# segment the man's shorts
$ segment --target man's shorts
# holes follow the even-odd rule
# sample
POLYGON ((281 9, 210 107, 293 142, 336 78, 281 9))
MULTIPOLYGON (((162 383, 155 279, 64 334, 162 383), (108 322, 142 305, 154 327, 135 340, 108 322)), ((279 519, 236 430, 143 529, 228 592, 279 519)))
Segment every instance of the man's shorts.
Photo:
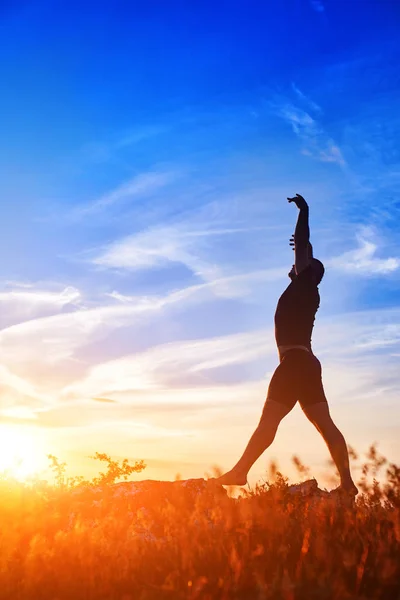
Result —
POLYGON ((298 400, 303 408, 321 402, 327 402, 322 382, 322 371, 320 361, 310 352, 299 349, 291 349, 286 352, 274 373, 269 386, 267 398, 285 405, 291 410, 298 400))

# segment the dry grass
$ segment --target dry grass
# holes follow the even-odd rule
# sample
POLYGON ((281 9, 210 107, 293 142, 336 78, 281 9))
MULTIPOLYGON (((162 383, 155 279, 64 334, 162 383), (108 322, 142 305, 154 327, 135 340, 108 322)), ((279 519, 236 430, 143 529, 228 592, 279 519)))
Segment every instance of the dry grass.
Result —
MULTIPOLYGON (((279 473, 272 484, 265 483, 238 499, 229 498, 220 488, 210 485, 203 494, 171 483, 134 494, 127 492, 128 484, 112 486, 116 479, 127 474, 128 463, 111 467, 106 473, 112 473, 94 484, 80 480, 64 483, 61 465, 53 458, 53 467, 59 475, 58 486, 45 488, 36 485, 29 487, 7 480, 2 481, 0 487, 0 598, 20 600, 89 600, 228 599, 337 600, 373 598, 385 600, 399 600, 400 594, 400 468, 385 464, 373 447, 363 468, 361 484, 362 493, 354 507, 342 506, 328 499, 303 498, 289 494, 286 480, 279 473), (380 468, 383 484, 375 481, 380 468)), ((138 463, 136 471, 144 467, 138 463)))

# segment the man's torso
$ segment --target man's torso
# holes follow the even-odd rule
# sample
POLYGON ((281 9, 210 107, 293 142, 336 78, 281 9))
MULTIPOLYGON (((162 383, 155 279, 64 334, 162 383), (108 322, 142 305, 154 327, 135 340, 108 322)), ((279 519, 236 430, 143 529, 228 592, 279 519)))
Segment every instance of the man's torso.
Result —
POLYGON ((290 284, 281 296, 278 302, 275 317, 275 335, 278 348, 282 354, 281 347, 302 347, 306 350, 311 351, 311 337, 316 313, 319 307, 320 299, 318 288, 311 266, 308 266, 290 284))

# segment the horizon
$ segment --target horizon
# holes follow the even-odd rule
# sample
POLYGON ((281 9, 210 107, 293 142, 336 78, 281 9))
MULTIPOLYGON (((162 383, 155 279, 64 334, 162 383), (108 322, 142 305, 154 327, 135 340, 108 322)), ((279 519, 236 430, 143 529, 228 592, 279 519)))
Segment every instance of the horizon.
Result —
MULTIPOLYGON (((398 68, 400 56, 398 33, 400 9, 395 3, 365 3, 361 10, 340 0, 287 0, 279 6, 231 5, 229 11, 208 2, 188 7, 179 1, 133 6, 121 1, 82 8, 78 3, 16 0, 0 7, 3 29, 0 72, 4 85, 0 103, 3 137, 0 144, 1 174, 0 413, 3 460, 22 461, 27 473, 44 468, 49 453, 68 463, 71 474, 94 474, 98 470, 87 457, 97 452, 147 462, 144 479, 196 478, 234 465, 259 419, 271 376, 278 362, 273 325, 275 306, 287 284, 294 255, 289 245, 298 211, 286 198, 300 192, 309 202, 313 254, 325 264, 326 273, 320 286, 321 302, 313 332, 313 350, 322 363, 324 383, 332 414, 350 446, 363 453, 374 442, 391 461, 399 461, 400 251, 399 235, 400 133, 398 68)), ((329 455, 322 440, 297 406, 280 425, 275 441, 250 472, 250 483, 261 477, 272 459, 285 474, 293 474, 291 455, 298 455, 323 484, 329 455)))

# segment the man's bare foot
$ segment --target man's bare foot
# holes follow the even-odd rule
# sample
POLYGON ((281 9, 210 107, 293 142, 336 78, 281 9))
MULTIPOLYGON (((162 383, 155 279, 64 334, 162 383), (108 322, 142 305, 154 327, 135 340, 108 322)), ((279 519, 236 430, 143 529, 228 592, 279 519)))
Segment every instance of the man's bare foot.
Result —
POLYGON ((243 486, 247 484, 247 475, 234 469, 233 469, 228 472, 215 480, 222 485, 232 485, 243 486))
POLYGON ((345 496, 353 497, 357 496, 358 492, 357 488, 353 482, 352 482, 348 484, 343 484, 343 483, 337 488, 331 491, 334 493, 337 494, 347 495, 345 496))

